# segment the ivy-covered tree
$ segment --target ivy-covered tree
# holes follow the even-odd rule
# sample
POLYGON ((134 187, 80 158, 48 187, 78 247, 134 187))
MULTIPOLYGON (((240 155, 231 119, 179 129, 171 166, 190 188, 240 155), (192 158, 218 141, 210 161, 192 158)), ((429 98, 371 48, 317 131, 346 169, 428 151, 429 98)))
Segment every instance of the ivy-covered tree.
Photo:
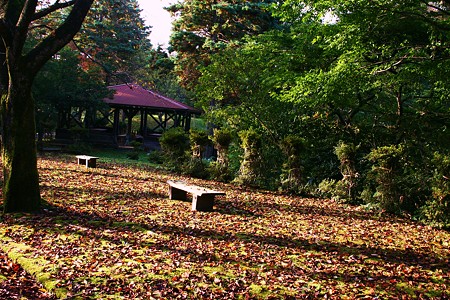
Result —
POLYGON ((34 0, 0 1, 0 56, 2 63, 0 75, 2 131, 3 191, 3 206, 5 212, 22 211, 36 211, 40 206, 40 200, 39 179, 37 165, 35 136, 36 132, 35 123, 35 104, 32 95, 32 85, 37 74, 47 61, 68 43, 69 43, 80 28, 94 0, 56 1, 49 4, 34 0), (67 11, 60 23, 52 27, 40 27, 39 21, 64 7, 67 11), (41 39, 39 43, 29 49, 25 47, 28 38, 33 36, 35 30, 40 30, 41 39))

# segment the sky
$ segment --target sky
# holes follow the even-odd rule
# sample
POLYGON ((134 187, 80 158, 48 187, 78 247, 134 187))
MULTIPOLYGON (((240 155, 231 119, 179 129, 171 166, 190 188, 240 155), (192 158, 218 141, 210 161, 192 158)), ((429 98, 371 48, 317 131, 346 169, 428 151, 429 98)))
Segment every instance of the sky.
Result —
POLYGON ((171 32, 171 22, 172 20, 169 13, 162 8, 177 2, 176 0, 138 0, 139 6, 143 10, 141 14, 143 18, 148 26, 152 26, 150 38, 152 43, 155 48, 159 43, 164 47, 162 48, 167 48, 171 32))

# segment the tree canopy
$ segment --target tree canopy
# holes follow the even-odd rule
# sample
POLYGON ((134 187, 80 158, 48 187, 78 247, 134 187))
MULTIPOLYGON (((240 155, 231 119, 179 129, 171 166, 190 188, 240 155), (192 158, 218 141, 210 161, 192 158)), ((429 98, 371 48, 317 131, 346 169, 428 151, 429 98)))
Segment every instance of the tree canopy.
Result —
POLYGON ((334 153, 334 147, 342 142, 360 146, 354 148, 356 161, 354 174, 358 174, 357 195, 363 201, 377 201, 386 196, 388 189, 379 187, 384 182, 380 176, 392 176, 376 171, 381 169, 375 166, 388 156, 403 155, 398 176, 405 179, 395 183, 402 187, 402 195, 395 196, 400 208, 415 211, 431 197, 432 186, 421 186, 424 177, 430 178, 434 167, 431 158, 435 152, 448 154, 450 135, 447 128, 450 124, 448 78, 449 62, 449 7, 447 2, 434 3, 416 0, 367 2, 363 1, 302 1, 291 0, 272 4, 271 9, 274 17, 280 20, 281 27, 241 40, 239 45, 228 44, 223 51, 207 56, 210 62, 202 68, 196 94, 218 126, 232 127, 236 131, 255 128, 273 143, 267 144, 266 160, 276 161, 279 155, 273 156, 284 137, 294 134, 306 140, 303 161, 309 184, 326 179, 340 180, 339 160, 334 153), (212 99, 216 102, 216 107, 207 108, 212 99), (364 157, 374 150, 381 151, 371 156, 364 157), (388 148, 394 145, 404 145, 400 148, 388 148), (417 173, 418 168, 427 174, 417 173))
POLYGON ((171 50, 177 52, 177 69, 182 85, 189 88, 193 88, 200 74, 198 68, 208 64, 210 55, 218 52, 222 50, 229 44, 237 41, 246 36, 256 35, 272 28, 277 24, 276 19, 271 16, 267 9, 270 4, 274 2, 273 0, 255 1, 247 1, 188 0, 172 5, 166 9, 178 18, 173 24, 173 33, 170 40, 171 50))
POLYGON ((136 74, 148 64, 148 57, 152 47, 149 38, 150 28, 145 25, 140 13, 138 2, 135 0, 100 0, 95 2, 79 34, 78 34, 75 42, 86 55, 96 63, 101 65, 105 72, 105 80, 108 85, 120 83, 136 82, 138 79, 136 74))

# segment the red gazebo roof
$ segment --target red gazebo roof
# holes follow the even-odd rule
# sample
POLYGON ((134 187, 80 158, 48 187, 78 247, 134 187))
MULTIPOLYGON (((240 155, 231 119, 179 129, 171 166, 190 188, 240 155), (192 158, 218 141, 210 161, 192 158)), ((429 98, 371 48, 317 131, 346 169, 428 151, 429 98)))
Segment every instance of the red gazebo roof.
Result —
POLYGON ((169 110, 182 111, 186 111, 198 114, 200 113, 200 111, 183 103, 177 101, 159 94, 151 90, 147 90, 140 86, 135 84, 121 84, 107 87, 115 92, 112 98, 105 98, 103 101, 111 106, 133 107, 146 108, 151 108, 164 111, 169 110))

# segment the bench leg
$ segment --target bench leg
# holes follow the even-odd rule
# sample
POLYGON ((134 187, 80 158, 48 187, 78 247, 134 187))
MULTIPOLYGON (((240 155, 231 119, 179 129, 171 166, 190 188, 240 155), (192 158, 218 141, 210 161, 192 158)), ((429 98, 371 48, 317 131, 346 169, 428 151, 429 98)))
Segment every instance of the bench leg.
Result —
POLYGON ((171 186, 169 186, 169 199, 172 200, 186 200, 187 198, 187 194, 185 191, 175 188, 171 186))
POLYGON ((87 169, 88 167, 92 168, 95 168, 96 166, 96 159, 84 159, 78 158, 78 164, 81 165, 85 165, 87 169))
POLYGON ((86 166, 87 167, 96 168, 96 159, 89 159, 88 161, 87 159, 86 166))
POLYGON ((192 204, 192 210, 195 211, 211 211, 213 210, 214 200, 214 195, 203 195, 201 196, 193 195, 192 204))
POLYGON ((87 168, 87 160, 85 159, 77 158, 78 162, 77 161, 78 165, 85 165, 87 168))

